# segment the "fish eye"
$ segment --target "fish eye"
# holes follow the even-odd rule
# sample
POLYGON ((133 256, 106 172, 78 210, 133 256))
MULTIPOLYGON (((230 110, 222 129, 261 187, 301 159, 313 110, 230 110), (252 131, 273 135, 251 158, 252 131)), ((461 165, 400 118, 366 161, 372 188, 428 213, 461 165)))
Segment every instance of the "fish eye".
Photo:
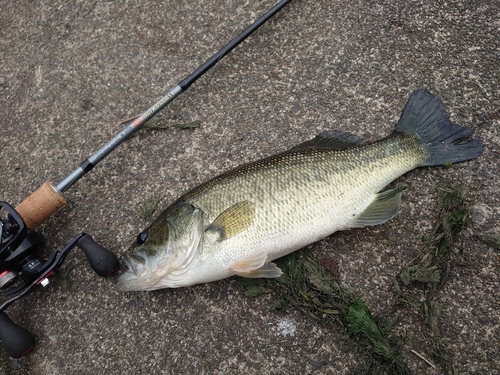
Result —
POLYGON ((149 232, 147 230, 142 232, 137 236, 137 241, 138 245, 140 245, 144 244, 147 240, 149 236, 149 232))

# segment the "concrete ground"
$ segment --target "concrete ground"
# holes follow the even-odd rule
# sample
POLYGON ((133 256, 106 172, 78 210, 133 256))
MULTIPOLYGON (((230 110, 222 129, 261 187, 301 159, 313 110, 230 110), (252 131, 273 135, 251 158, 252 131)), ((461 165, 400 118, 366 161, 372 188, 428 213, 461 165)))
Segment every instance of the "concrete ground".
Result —
MULTIPOLYGON (((370 0, 295 0, 157 116, 152 123, 167 129, 142 130, 67 192, 68 204, 40 228, 47 240, 49 250, 62 248, 77 234, 84 231, 120 256, 148 223, 134 213, 142 202, 155 197, 163 209, 182 192, 229 168, 278 152, 310 138, 325 129, 341 129, 374 140, 390 134, 411 91, 424 86, 442 98, 454 121, 474 128, 487 149, 479 159, 449 168, 427 168, 409 172, 394 184, 407 186, 400 215, 383 226, 338 233, 308 249, 316 258, 329 253, 339 264, 342 284, 365 296, 373 313, 392 304, 394 276, 413 259, 434 222, 438 183, 452 178, 478 194, 470 225, 463 233, 454 251, 449 282, 441 292, 443 339, 458 374, 500 374, 500 298, 499 253, 476 238, 483 232, 500 232, 500 6, 499 1, 370 0), (201 121, 199 129, 185 131, 173 125, 201 121)), ((120 122, 138 115, 274 4, 276 0, 76 1, 27 0, 13 2, 0 0, 0 198, 16 205, 45 181, 58 182, 124 127, 120 122)), ((81 252, 69 255, 67 265, 46 289, 37 291, 7 309, 10 317, 36 335, 37 348, 22 360, 13 360, 0 350, 0 374, 357 374, 367 360, 352 342, 306 319, 296 311, 269 311, 270 296, 248 298, 238 280, 227 280, 183 289, 121 294, 114 289, 115 277, 105 280, 93 273, 81 252)), ((417 313, 403 314, 393 334, 402 336, 409 366, 415 374, 441 374, 411 351, 430 359, 428 330, 417 313)))

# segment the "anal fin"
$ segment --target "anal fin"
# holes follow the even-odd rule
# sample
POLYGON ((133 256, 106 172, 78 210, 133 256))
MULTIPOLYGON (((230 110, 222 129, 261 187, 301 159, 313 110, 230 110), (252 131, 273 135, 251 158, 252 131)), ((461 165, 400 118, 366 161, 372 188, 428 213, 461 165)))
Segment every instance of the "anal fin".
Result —
POLYGON ((394 217, 398 212, 400 208, 401 202, 402 191, 407 188, 397 188, 380 193, 376 195, 372 203, 359 215, 353 221, 350 226, 352 228, 362 228, 366 226, 372 226, 384 223, 394 217))

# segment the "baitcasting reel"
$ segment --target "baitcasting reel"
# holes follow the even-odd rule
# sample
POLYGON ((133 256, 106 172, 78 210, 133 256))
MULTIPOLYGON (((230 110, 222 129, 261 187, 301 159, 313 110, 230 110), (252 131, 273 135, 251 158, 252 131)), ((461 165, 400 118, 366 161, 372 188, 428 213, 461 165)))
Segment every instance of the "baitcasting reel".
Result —
POLYGON ((26 329, 15 324, 7 315, 4 310, 15 301, 25 296, 31 292, 39 285, 46 286, 49 282, 48 277, 62 264, 70 250, 76 246, 84 252, 93 270, 102 277, 106 277, 113 273, 118 268, 119 262, 115 255, 97 244, 89 235, 82 233, 77 236, 60 252, 54 249, 45 260, 39 253, 45 243, 43 236, 37 232, 28 228, 19 213, 10 205, 0 201, 0 289, 6 289, 4 296, 10 298, 0 306, 0 341, 8 355, 14 358, 20 358, 33 349, 35 344, 34 337, 26 329))
POLYGON ((76 246, 85 252, 90 264, 96 273, 105 278, 118 268, 118 261, 115 255, 95 243, 89 235, 82 233, 75 237, 61 252, 54 250, 46 260, 37 253, 44 244, 44 238, 34 230, 60 208, 66 204, 66 200, 62 194, 87 173, 115 149, 174 99, 188 88, 236 47, 290 2, 292 0, 282 0, 263 15, 173 88, 151 107, 131 122, 109 142, 87 159, 57 185, 46 182, 15 208, 4 202, 0 202, 0 289, 8 289, 4 295, 11 298, 0 306, 0 341, 9 355, 19 359, 34 347, 34 338, 27 330, 14 324, 3 311, 15 301, 33 291, 37 285, 48 285, 48 277, 61 265, 69 251, 76 246))

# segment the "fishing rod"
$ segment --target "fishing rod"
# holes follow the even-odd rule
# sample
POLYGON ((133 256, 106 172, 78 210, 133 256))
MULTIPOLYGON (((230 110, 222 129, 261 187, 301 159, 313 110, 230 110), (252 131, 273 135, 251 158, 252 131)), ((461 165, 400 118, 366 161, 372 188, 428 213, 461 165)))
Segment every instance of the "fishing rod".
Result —
POLYGON ((152 106, 130 123, 110 141, 95 153, 83 162, 71 173, 55 186, 47 182, 19 205, 16 209, 24 219, 29 228, 35 228, 43 222, 67 202, 62 194, 64 192, 93 168, 116 148, 167 105, 188 88, 237 46, 290 2, 292 0, 282 0, 245 30, 179 83, 152 106))
POLYGON ((292 0, 282 0, 180 82, 152 106, 131 122, 110 141, 82 163, 72 172, 55 186, 51 182, 46 182, 15 208, 4 201, 0 203, 0 289, 10 288, 3 295, 11 298, 0 305, 0 342, 10 357, 19 358, 25 355, 34 348, 35 341, 30 332, 11 321, 4 310, 13 303, 33 291, 39 285, 45 286, 49 283, 48 279, 62 263, 73 248, 78 247, 84 252, 93 270, 100 276, 107 277, 117 269, 119 264, 115 255, 98 244, 86 233, 80 233, 61 251, 53 250, 46 260, 39 254, 45 243, 43 236, 34 230, 67 202, 62 194, 97 165, 101 161, 179 95, 186 90, 225 56, 288 4, 292 0))

